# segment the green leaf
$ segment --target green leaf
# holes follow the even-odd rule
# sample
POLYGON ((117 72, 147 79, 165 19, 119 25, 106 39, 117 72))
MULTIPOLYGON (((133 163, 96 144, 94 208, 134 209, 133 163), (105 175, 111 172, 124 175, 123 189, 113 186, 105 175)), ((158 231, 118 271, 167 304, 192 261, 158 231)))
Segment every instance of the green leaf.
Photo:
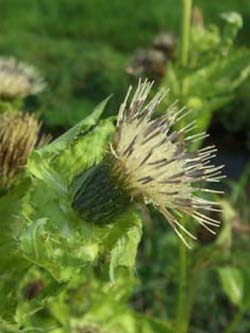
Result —
POLYGON ((240 14, 236 12, 226 12, 228 13, 223 13, 221 14, 221 18, 225 20, 225 21, 233 26, 239 30, 240 29, 243 27, 243 20, 240 14))
POLYGON ((99 125, 90 130, 84 135, 79 137, 75 140, 71 141, 62 153, 52 158, 50 161, 51 168, 55 170, 59 174, 63 181, 69 184, 75 176, 79 174, 101 161, 106 153, 108 146, 111 142, 115 128, 113 122, 113 118, 110 118, 100 121, 99 125))
POLYGON ((90 129, 96 125, 100 118, 107 104, 111 97, 112 96, 109 96, 103 101, 99 104, 96 107, 91 114, 65 133, 55 140, 50 144, 42 148, 37 151, 42 156, 49 154, 58 154, 64 150, 67 146, 70 143, 74 140, 77 140, 78 137, 81 136, 85 135, 90 129))
POLYGON ((249 75, 250 71, 249 67, 250 63, 249 57, 250 55, 249 51, 245 50, 232 51, 227 57, 214 59, 213 61, 200 69, 191 73, 185 77, 186 84, 187 88, 186 92, 187 96, 196 96, 202 98, 202 99, 207 98, 222 97, 222 94, 227 94, 230 92, 232 93, 249 75))
MULTIPOLYGON (((244 298, 243 302, 248 309, 250 309, 250 269, 248 265, 246 263, 245 267, 241 270, 244 280, 244 298)), ((248 261, 248 258, 247 259, 248 261)))
POLYGON ((232 227, 235 220, 236 214, 236 212, 229 202, 225 200, 221 200, 220 203, 222 210, 222 222, 223 220, 222 228, 216 240, 216 245, 220 247, 222 249, 229 250, 231 249, 232 241, 232 227))
POLYGON ((129 211, 120 216, 113 222, 118 226, 112 230, 105 241, 105 245, 107 248, 111 248, 110 269, 109 269, 111 281, 115 282, 115 271, 117 267, 121 266, 129 268, 130 270, 134 268, 138 245, 141 239, 142 229, 141 231, 142 226, 140 218, 133 211, 129 211))
POLYGON ((230 12, 226 13, 221 13, 221 17, 226 23, 223 32, 221 49, 226 53, 233 44, 238 32, 243 26, 243 20, 240 14, 236 12, 230 12))
POLYGON ((21 231, 20 214, 22 210, 23 199, 29 188, 30 184, 30 179, 24 178, 11 190, 4 196, 0 198, 0 233, 1 237, 0 248, 0 288, 1 292, 0 313, 0 317, 3 318, 13 319, 16 303, 16 287, 23 273, 29 265, 22 257, 21 253, 17 251, 17 238, 21 231))
POLYGON ((137 320, 141 329, 140 332, 145 333, 156 333, 154 332, 161 333, 169 333, 173 332, 173 329, 170 323, 169 322, 154 318, 151 318, 144 315, 140 315, 135 313, 137 320))
POLYGON ((240 307, 242 302, 244 293, 243 290, 244 287, 243 282, 243 278, 241 272, 241 271, 236 268, 228 266, 226 267, 218 268, 218 270, 223 289, 225 293, 228 297, 232 303, 239 307, 240 307))

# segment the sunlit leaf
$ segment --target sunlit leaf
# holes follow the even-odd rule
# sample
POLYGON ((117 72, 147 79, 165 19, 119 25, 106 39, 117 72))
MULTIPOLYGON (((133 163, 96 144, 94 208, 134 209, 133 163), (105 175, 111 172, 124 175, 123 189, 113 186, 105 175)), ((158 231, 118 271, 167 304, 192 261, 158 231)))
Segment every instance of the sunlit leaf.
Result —
POLYGON ((226 267, 218 268, 219 275, 221 280, 222 286, 225 293, 233 304, 240 307, 241 303, 243 299, 243 294, 244 290, 243 279, 241 272, 236 268, 228 266, 226 267))

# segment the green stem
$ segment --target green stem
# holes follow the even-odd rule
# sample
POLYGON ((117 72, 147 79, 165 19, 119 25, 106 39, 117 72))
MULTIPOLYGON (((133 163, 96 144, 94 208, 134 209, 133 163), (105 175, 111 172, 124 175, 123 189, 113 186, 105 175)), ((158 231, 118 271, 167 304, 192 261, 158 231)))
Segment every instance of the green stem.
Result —
POLYGON ((192 0, 182 0, 183 6, 183 10, 182 29, 182 35, 181 54, 181 64, 184 66, 186 66, 188 62, 189 44, 190 30, 191 14, 192 4, 192 0))
MULTIPOLYGON (((186 303, 187 299, 187 250, 186 245, 180 242, 179 253, 179 284, 178 288, 177 309, 176 321, 175 328, 175 332, 182 333, 186 333, 188 326, 186 313, 187 311, 186 303)), ((182 0, 183 7, 182 30, 181 58, 181 62, 182 66, 186 66, 188 63, 189 43, 190 27, 191 18, 192 0, 182 0)))
POLYGON ((189 326, 193 306, 195 297, 197 284, 198 274, 196 271, 197 270, 193 270, 189 278, 188 288, 186 302, 185 324, 185 331, 187 331, 189 326))
POLYGON ((187 276, 187 249, 185 245, 181 242, 180 241, 179 254, 179 280, 177 306, 177 310, 176 323, 175 332, 182 333, 186 333, 186 308, 187 276))

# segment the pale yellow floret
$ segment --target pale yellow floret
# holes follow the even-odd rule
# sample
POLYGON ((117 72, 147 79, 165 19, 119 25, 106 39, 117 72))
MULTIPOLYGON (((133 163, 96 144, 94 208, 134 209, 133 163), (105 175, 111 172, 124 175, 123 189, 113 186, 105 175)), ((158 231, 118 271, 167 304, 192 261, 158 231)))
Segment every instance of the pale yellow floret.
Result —
POLYGON ((216 167, 210 164, 210 160, 215 157, 216 150, 214 146, 203 148, 193 153, 188 153, 186 148, 189 142, 200 140, 206 137, 206 133, 189 134, 196 126, 195 121, 176 131, 175 125, 190 112, 183 108, 178 110, 176 102, 170 106, 163 116, 153 118, 153 114, 166 95, 165 91, 159 91, 148 104, 145 103, 153 84, 147 81, 139 82, 138 86, 130 103, 128 101, 131 90, 130 88, 124 101, 119 110, 116 133, 111 148, 116 161, 115 169, 120 173, 119 179, 125 179, 126 186, 133 200, 137 197, 143 198, 146 204, 150 203, 159 209, 182 240, 188 245, 182 233, 194 238, 177 219, 176 215, 186 214, 192 216, 200 224, 213 233, 211 226, 218 227, 220 223, 203 214, 200 210, 207 210, 216 211, 217 202, 211 202, 200 198, 194 195, 195 191, 200 190, 210 192, 215 191, 201 187, 200 182, 218 182, 222 178, 221 173, 222 166, 216 167))

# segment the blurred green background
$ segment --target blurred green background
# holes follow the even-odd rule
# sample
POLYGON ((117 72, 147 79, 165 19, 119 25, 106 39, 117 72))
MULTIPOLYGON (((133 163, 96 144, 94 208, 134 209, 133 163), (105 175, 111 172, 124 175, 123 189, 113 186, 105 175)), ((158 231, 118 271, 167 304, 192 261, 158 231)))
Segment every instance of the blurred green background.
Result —
MULTIPOLYGON (((110 113, 116 113, 118 104, 121 100, 130 80, 125 71, 133 53, 137 48, 149 46, 154 36, 162 30, 169 30, 179 37, 181 18, 181 1, 171 0, 116 0, 112 1, 96 0, 63 0, 59 1, 43 0, 1 0, 0 27, 0 54, 5 55, 13 55, 26 62, 33 64, 39 68, 46 78, 49 88, 43 97, 44 113, 45 122, 53 132, 60 131, 74 124, 88 114, 94 105, 113 92, 114 96, 110 106, 110 113)), ((250 44, 249 38, 250 24, 250 2, 246 0, 232 0, 216 1, 198 0, 193 3, 203 10, 206 24, 210 22, 221 24, 219 13, 227 11, 237 11, 243 16, 244 25, 237 40, 239 44, 246 46, 250 44)), ((230 132, 245 132, 250 130, 250 120, 246 107, 250 102, 248 90, 250 85, 246 83, 238 93, 239 97, 236 103, 216 115, 218 122, 230 132)))
MULTIPOLYGON (((0 0, 0 55, 13 55, 23 61, 35 65, 42 73, 48 83, 48 88, 39 98, 29 97, 27 106, 30 110, 39 108, 46 128, 51 133, 56 136, 78 122, 91 112, 94 106, 110 94, 114 95, 104 116, 117 113, 119 105, 131 81, 131 77, 126 73, 126 69, 136 49, 149 47, 155 35, 164 30, 171 31, 178 38, 180 34, 182 11, 181 1, 172 0, 37 0, 0 0)), ((176 257, 178 243, 173 233, 165 233, 165 223, 158 214, 155 218, 157 229, 146 223, 145 234, 139 255, 138 274, 143 284, 135 291, 132 303, 135 308, 147 314, 166 318, 171 317, 176 299, 176 287, 178 281, 176 257)), ((249 159, 250 143, 250 80, 248 79, 237 91, 237 98, 227 106, 214 113, 210 127, 211 141, 219 146, 218 162, 225 162, 227 166, 224 172, 232 178, 240 178, 249 159)), ((219 277, 209 270, 214 264, 212 256, 220 256, 220 251, 212 253, 210 248, 205 246, 200 252, 194 254, 210 263, 199 276, 199 281, 194 280, 198 287, 198 296, 194 306, 191 333, 201 333, 194 327, 207 327, 219 333, 235 315, 237 306, 228 300, 219 285, 219 277)), ((236 11, 242 15, 244 24, 237 39, 237 46, 242 47, 250 47, 250 0, 223 0, 219 1, 197 0, 193 3, 202 9, 206 24, 213 23, 222 24, 219 14, 223 12, 236 11)), ((249 224, 249 192, 243 192, 249 184, 249 172, 244 174, 238 184, 233 184, 227 198, 232 206, 237 207, 233 212, 235 221, 243 221, 249 224)), ((235 241, 232 249, 234 256, 230 265, 246 267, 246 263, 249 259, 249 228, 247 233, 243 232, 235 241)), ((238 313, 243 317, 241 332, 247 333, 250 328, 250 314, 246 307, 238 313)), ((231 252, 227 258, 222 258, 223 263, 230 261, 231 252)), ((231 220, 227 215, 225 221, 231 220)))

